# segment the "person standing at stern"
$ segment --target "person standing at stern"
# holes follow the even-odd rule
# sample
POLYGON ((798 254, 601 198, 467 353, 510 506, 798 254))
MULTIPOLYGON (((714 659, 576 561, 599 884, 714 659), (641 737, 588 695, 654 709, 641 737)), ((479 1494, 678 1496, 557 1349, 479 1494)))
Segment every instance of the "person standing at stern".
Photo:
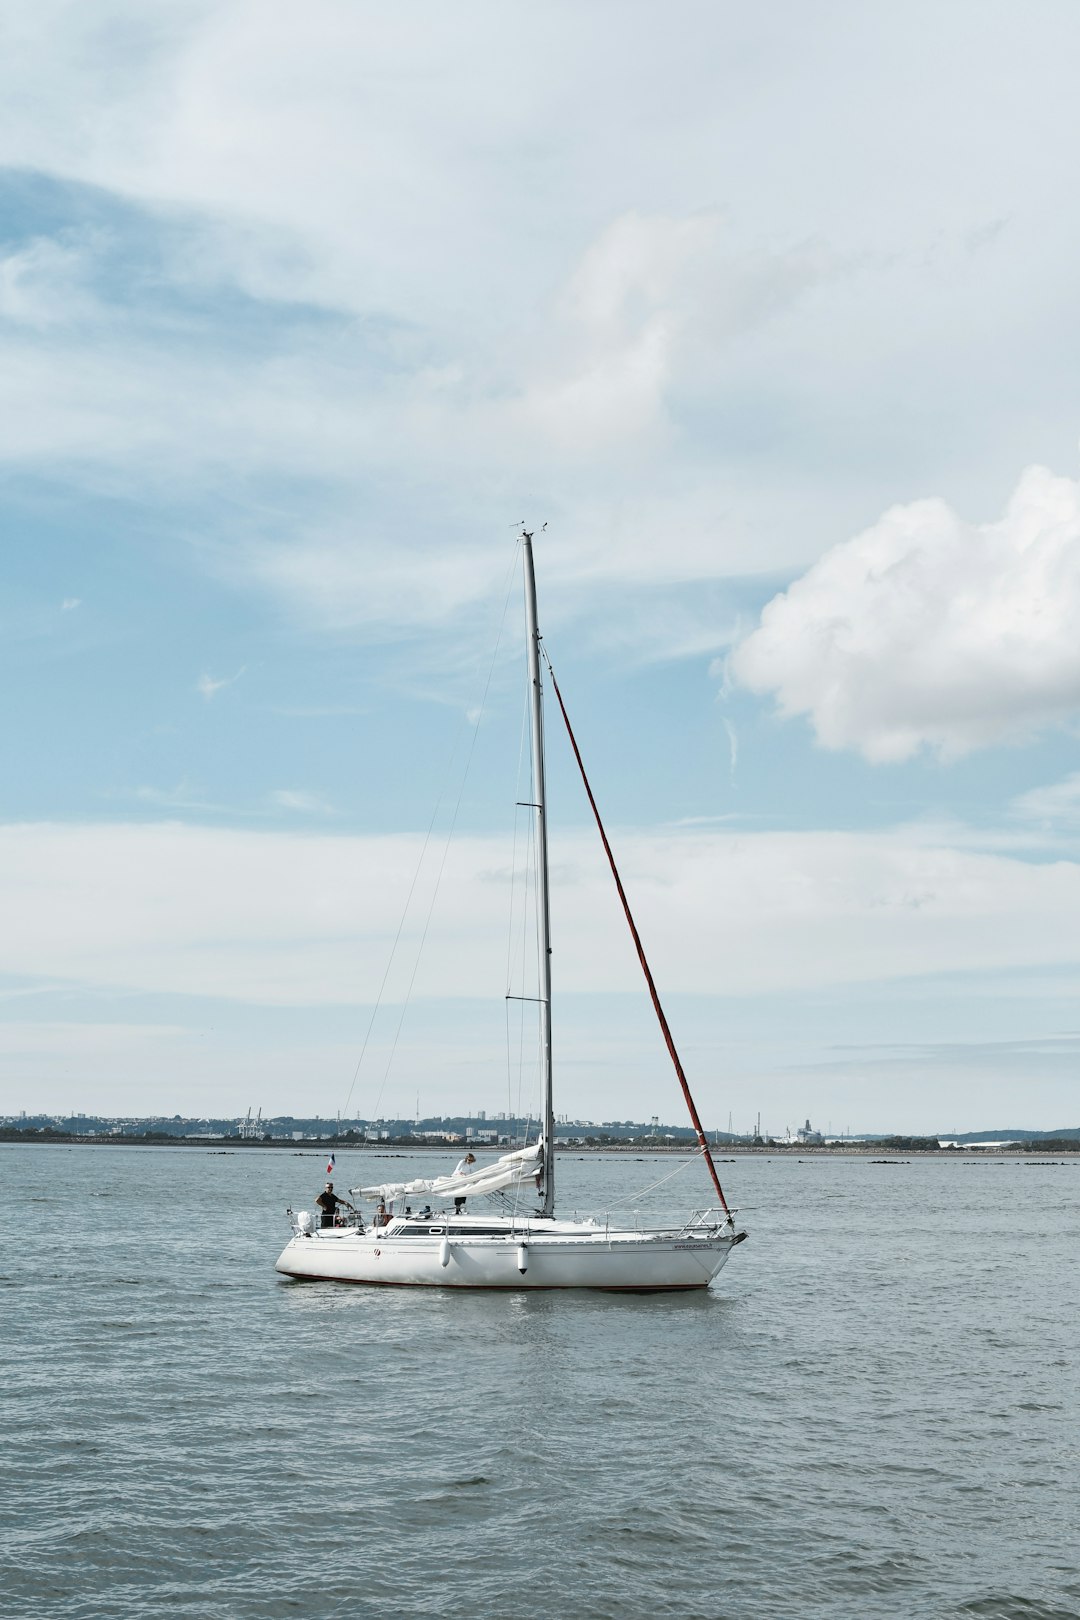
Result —
MULTIPOLYGON (((476 1163, 475 1155, 469 1150, 455 1167, 454 1174, 456 1176, 467 1174, 471 1168, 476 1163)), ((455 1213, 460 1213, 465 1203, 465 1196, 455 1196, 455 1213)))
POLYGON ((325 1228, 334 1226, 338 1208, 354 1209, 354 1205, 334 1194, 332 1181, 327 1181, 324 1191, 318 1195, 315 1201, 321 1212, 320 1227, 325 1228))

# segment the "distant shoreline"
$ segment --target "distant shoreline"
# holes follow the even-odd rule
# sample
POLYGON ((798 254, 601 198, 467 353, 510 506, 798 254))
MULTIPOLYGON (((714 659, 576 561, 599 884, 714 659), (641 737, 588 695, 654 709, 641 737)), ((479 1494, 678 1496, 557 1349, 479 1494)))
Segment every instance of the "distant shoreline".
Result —
MULTIPOLYGON (((287 1150, 299 1155, 330 1153, 405 1156, 421 1154, 454 1155, 465 1145, 392 1141, 365 1143, 345 1142, 333 1137, 300 1141, 281 1139, 260 1140, 220 1137, 83 1136, 72 1133, 41 1134, 15 1130, 0 1131, 0 1145, 75 1146, 86 1148, 133 1147, 150 1149, 179 1148, 230 1154, 255 1149, 287 1150)), ((915 1158, 964 1161, 1071 1154, 1080 1158, 1080 1141, 1060 1140, 1003 1146, 980 1146, 929 1148, 888 1146, 879 1143, 831 1145, 779 1144, 760 1145, 734 1144, 709 1145, 716 1161, 745 1157, 794 1159, 801 1161, 839 1158, 868 1159, 897 1164, 915 1158)), ((557 1150, 563 1156, 610 1153, 638 1156, 664 1155, 687 1156, 697 1151, 694 1142, 667 1144, 614 1142, 570 1145, 557 1150)), ((475 1148, 481 1154, 498 1152, 494 1145, 475 1148)))

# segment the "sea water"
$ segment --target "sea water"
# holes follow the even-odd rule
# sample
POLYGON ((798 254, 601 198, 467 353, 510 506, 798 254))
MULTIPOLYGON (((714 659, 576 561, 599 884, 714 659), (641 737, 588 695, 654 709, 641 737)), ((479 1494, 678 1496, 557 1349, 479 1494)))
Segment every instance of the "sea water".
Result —
MULTIPOLYGON (((959 1617, 1048 1620, 1080 1615, 1077 1253, 1080 1243, 1080 1161, 746 1157, 720 1167, 750 1235, 707 1294, 678 1296, 470 1293, 289 1283, 272 1269, 288 1233, 284 1206, 310 1207, 326 1167, 310 1150, 0 1146, 4 1243, 0 1274, 0 1615, 50 1620, 191 1616, 206 1620, 397 1616, 668 1617, 734 1620, 959 1617)), ((611 1154, 559 1158, 560 1208, 660 1215, 710 1202, 701 1164, 653 1191, 676 1160, 611 1154)), ((337 1187, 417 1171, 416 1159, 341 1153, 337 1187)))

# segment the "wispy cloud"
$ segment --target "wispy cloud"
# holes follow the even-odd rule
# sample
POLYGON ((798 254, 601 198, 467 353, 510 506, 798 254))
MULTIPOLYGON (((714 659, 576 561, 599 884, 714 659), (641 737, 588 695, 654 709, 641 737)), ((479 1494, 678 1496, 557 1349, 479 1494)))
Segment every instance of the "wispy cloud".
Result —
POLYGON ((196 689, 207 702, 211 701, 218 692, 230 686, 240 679, 245 672, 247 666, 242 666, 233 676, 217 678, 207 673, 202 674, 196 684, 196 689))
POLYGON ((1080 826, 1080 772, 1074 772, 1061 781, 1033 789, 1015 798, 1009 807, 1012 815, 1019 820, 1035 823, 1052 829, 1075 830, 1080 826))
POLYGON ((290 790, 280 789, 271 792, 270 801, 274 806, 292 812, 325 816, 335 814, 335 808, 330 802, 320 795, 304 790, 290 790))
POLYGON ((186 781, 182 781, 170 788, 160 788, 149 785, 141 785, 135 789, 135 796, 140 802, 163 809, 216 813, 228 812, 229 807, 206 799, 196 787, 186 781))
POLYGON ((61 605, 61 611, 66 613, 76 610, 81 604, 81 599, 76 597, 70 597, 63 599, 61 605))
POLYGON ((738 734, 732 722, 726 717, 721 717, 723 726, 727 736, 729 748, 729 766, 730 778, 734 781, 738 759, 738 734))
POLYGON ((55 238, 41 236, 33 238, 14 250, 0 255, 0 321, 39 332, 61 325, 71 325, 95 310, 96 302, 87 292, 83 284, 86 272, 94 257, 93 242, 77 231, 65 231, 55 238))

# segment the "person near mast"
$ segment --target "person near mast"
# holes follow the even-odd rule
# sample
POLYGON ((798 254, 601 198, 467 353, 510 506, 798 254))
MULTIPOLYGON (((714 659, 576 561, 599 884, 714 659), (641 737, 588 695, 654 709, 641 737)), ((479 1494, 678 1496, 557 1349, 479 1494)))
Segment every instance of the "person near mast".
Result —
MULTIPOLYGON (((458 1163, 453 1173, 455 1177, 468 1174, 471 1168, 476 1162, 475 1156, 470 1149, 458 1163)), ((455 1213, 460 1213, 465 1203, 465 1195, 455 1197, 455 1213)))
POLYGON ((352 1209, 354 1206, 334 1193, 332 1181, 327 1181, 325 1190, 319 1194, 315 1201, 321 1212, 321 1227, 325 1228, 334 1226, 338 1209, 342 1207, 352 1209))

